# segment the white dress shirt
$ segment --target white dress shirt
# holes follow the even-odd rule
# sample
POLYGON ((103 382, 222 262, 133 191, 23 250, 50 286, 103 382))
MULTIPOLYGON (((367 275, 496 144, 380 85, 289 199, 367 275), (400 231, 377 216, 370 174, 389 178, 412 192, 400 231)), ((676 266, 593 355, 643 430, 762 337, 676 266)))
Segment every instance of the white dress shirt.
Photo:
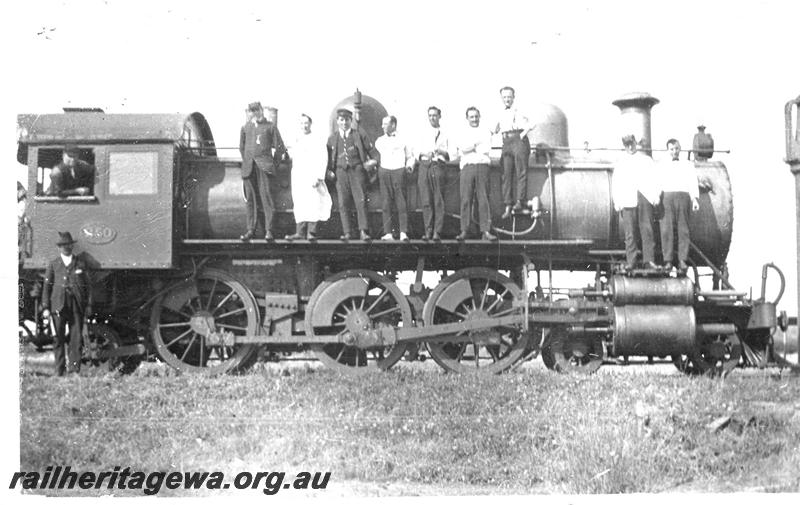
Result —
POLYGON ((460 170, 469 164, 490 164, 490 159, 489 154, 491 147, 491 132, 482 126, 474 127, 468 126, 463 128, 456 140, 457 147, 460 160, 460 170))
POLYGON ((449 152, 449 143, 447 137, 440 127, 435 127, 429 126, 420 137, 417 143, 415 151, 415 157, 428 159, 432 158, 440 161, 444 161, 444 156, 436 152, 449 152))
POLYGON ((691 199, 699 199, 699 192, 695 166, 694 162, 687 160, 671 160, 659 162, 660 187, 663 192, 685 192, 689 194, 691 199))
POLYGON ((389 135, 385 134, 379 137, 375 142, 375 146, 380 155, 380 167, 386 170, 397 170, 412 166, 414 157, 411 149, 404 141, 402 137, 397 135, 396 132, 389 135))
POLYGON ((651 203, 657 200, 660 192, 655 164, 651 158, 643 152, 639 151, 633 154, 624 153, 615 165, 612 180, 612 195, 615 209, 633 208, 638 206, 638 191, 651 203))
POLYGON ((511 108, 503 109, 500 113, 499 118, 494 130, 495 133, 503 132, 524 131, 529 130, 529 121, 527 117, 519 111, 516 107, 512 106, 511 108))
POLYGON ((72 254, 68 255, 60 254, 62 261, 66 267, 70 266, 73 260, 73 256, 72 254))

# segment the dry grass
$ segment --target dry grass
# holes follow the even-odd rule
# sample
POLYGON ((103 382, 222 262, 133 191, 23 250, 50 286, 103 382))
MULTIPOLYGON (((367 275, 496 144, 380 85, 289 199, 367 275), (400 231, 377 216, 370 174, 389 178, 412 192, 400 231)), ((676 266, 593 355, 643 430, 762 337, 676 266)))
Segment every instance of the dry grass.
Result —
POLYGON ((755 489, 800 491, 800 379, 776 372, 736 373, 724 380, 644 373, 605 373, 592 377, 561 376, 534 368, 496 377, 455 376, 411 367, 367 377, 349 377, 311 368, 277 371, 260 366, 248 374, 211 379, 177 374, 169 369, 150 366, 128 377, 78 377, 62 380, 25 374, 21 375, 21 468, 33 470, 59 464, 85 470, 106 470, 118 464, 140 470, 331 471, 333 485, 345 485, 353 494, 451 494, 460 489, 474 493, 615 493, 699 490, 738 491, 755 489), (728 427, 716 432, 706 427, 712 420, 729 417, 728 427))

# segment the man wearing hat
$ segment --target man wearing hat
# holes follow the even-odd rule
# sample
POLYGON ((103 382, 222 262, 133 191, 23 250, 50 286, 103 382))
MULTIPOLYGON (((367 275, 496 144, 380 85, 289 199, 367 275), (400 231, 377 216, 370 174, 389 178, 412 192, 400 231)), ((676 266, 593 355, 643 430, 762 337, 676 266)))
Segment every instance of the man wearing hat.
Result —
POLYGON ((377 166, 378 153, 365 131, 360 128, 352 128, 353 113, 347 109, 337 109, 337 120, 338 130, 328 138, 327 144, 328 156, 328 171, 335 172, 339 211, 343 230, 342 240, 346 241, 354 237, 351 231, 350 210, 349 201, 351 197, 355 205, 361 240, 370 240, 366 208, 365 187, 365 169, 371 169, 377 166))
POLYGON ((86 263, 82 256, 73 256, 73 246, 75 242, 69 232, 59 232, 59 239, 56 244, 60 252, 59 256, 48 264, 46 270, 42 297, 43 317, 46 321, 53 318, 55 371, 56 376, 63 376, 65 372, 76 373, 80 371, 82 336, 82 328, 92 311, 92 302, 90 284, 86 263), (67 348, 68 362, 65 362, 65 345, 67 348), (66 334, 66 325, 69 325, 69 335, 66 334))
POLYGON ((263 108, 260 102, 253 102, 248 105, 248 110, 252 115, 248 121, 241 127, 239 147, 242 159, 241 173, 247 205, 247 231, 239 238, 244 241, 252 239, 255 235, 258 221, 258 205, 260 200, 264 218, 265 240, 273 240, 272 226, 274 207, 271 191, 271 180, 278 164, 286 151, 281 135, 275 124, 268 121, 264 116, 263 108))
POLYGON ((74 196, 83 196, 92 195, 93 191, 95 174, 95 167, 84 161, 79 159, 80 151, 78 147, 74 146, 65 146, 62 158, 62 162, 55 166, 50 175, 51 182, 47 194, 53 196, 59 196, 63 197, 74 196))

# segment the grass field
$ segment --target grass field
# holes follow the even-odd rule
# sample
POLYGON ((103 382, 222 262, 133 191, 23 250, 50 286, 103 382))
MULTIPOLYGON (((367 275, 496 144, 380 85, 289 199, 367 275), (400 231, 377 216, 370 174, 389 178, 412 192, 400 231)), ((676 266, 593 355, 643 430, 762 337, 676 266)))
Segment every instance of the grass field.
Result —
POLYGON ((100 471, 121 465, 144 471, 171 470, 272 471, 332 471, 328 496, 538 493, 612 493, 698 491, 800 491, 800 378, 776 371, 736 371, 724 380, 686 377, 663 368, 664 373, 654 373, 654 367, 606 367, 594 377, 559 376, 534 365, 503 376, 478 377, 443 374, 433 367, 404 366, 392 372, 361 377, 340 376, 326 369, 301 366, 291 369, 261 365, 244 375, 213 378, 180 375, 165 367, 145 366, 129 377, 83 376, 60 380, 26 372, 20 376, 21 468, 42 469, 49 465, 71 465, 73 469, 100 471))

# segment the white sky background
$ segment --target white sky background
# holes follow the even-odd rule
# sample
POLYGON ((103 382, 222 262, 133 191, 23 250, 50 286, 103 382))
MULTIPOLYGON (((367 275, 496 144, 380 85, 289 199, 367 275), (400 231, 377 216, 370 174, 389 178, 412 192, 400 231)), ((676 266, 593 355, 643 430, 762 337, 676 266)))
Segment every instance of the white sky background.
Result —
MULTIPOLYGON (((610 101, 629 91, 647 91, 662 101, 653 109, 652 128, 655 147, 674 135, 688 148, 701 118, 715 139, 717 149, 731 149, 731 155, 714 155, 727 165, 732 181, 735 213, 733 239, 729 260, 733 285, 759 293, 761 264, 772 260, 786 272, 789 284, 781 308, 796 314, 795 194, 793 178, 784 162, 783 104, 800 93, 798 54, 800 2, 767 1, 739 3, 690 1, 656 2, 463 2, 169 2, 89 1, 18 1, 6 4, 2 30, 4 69, 0 153, 5 163, 2 201, 13 202, 13 179, 24 178, 24 170, 16 169, 15 115, 19 113, 55 113, 65 106, 99 106, 107 112, 204 112, 218 145, 236 146, 245 105, 254 99, 278 107, 283 136, 293 135, 296 115, 306 111, 322 129, 334 105, 358 87, 398 116, 400 131, 426 124, 426 106, 436 104, 443 108, 445 125, 459 124, 468 105, 478 105, 486 118, 500 106, 498 87, 509 84, 517 88, 517 104, 524 110, 540 102, 556 104, 568 115, 570 145, 619 146, 619 111, 610 101), (337 71, 346 60, 349 72, 337 71)), ((15 265, 11 208, 2 228, 8 244, 3 264, 15 265)), ((3 279, 14 279, 13 267, 2 273, 3 279)))

